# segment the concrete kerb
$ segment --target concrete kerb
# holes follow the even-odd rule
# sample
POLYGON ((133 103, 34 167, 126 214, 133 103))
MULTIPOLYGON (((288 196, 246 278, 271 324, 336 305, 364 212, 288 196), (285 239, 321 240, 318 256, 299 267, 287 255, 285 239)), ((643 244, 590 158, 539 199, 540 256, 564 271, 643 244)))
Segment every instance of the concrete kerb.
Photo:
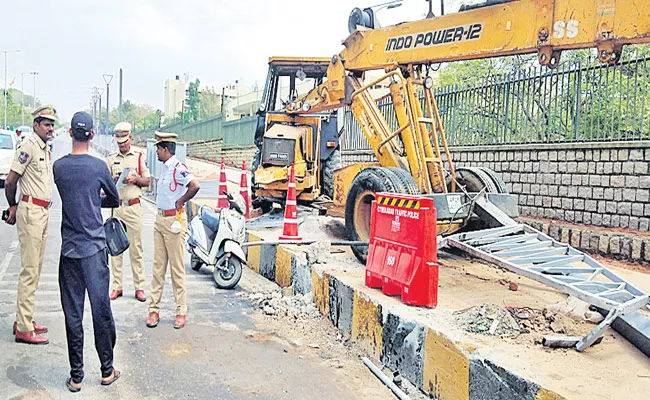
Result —
MULTIPOLYGON (((379 360, 390 369, 396 371, 426 393, 438 399, 525 399, 548 400, 565 398, 554 392, 548 390, 505 369, 488 359, 482 358, 476 348, 454 341, 434 328, 414 322, 383 306, 380 300, 357 289, 336 276, 336 272, 326 270, 324 264, 312 264, 307 261, 307 254, 293 246, 278 245, 274 252, 270 246, 259 246, 248 248, 248 262, 251 269, 274 281, 282 287, 292 287, 294 294, 312 292, 315 305, 323 316, 329 319, 342 334, 359 344, 369 356, 379 360)), ((248 233, 248 241, 259 241, 264 240, 253 233, 248 233)))

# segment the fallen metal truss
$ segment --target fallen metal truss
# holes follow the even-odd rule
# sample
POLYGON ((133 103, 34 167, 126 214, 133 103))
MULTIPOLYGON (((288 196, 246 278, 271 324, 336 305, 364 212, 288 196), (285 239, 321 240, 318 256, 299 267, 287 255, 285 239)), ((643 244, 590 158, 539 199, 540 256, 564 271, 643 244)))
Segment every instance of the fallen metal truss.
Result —
POLYGON ((583 351, 603 335, 604 331, 616 318, 621 317, 649 304, 650 296, 646 294, 608 269, 603 265, 585 253, 566 244, 559 242, 547 235, 527 225, 518 224, 514 223, 500 227, 465 233, 458 233, 445 238, 443 242, 448 246, 457 248, 477 257, 521 275, 545 284, 609 312, 602 322, 576 346, 579 351, 583 351))

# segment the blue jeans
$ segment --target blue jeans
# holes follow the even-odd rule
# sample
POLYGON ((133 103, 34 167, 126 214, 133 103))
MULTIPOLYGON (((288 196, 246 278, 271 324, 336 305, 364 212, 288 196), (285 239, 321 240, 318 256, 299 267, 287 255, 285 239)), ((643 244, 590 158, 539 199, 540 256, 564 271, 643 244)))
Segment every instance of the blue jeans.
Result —
POLYGON ((113 371, 113 351, 116 341, 116 332, 109 297, 110 272, 108 266, 108 254, 105 248, 93 255, 85 258, 70 258, 60 255, 59 270, 59 282, 62 306, 64 310, 69 361, 71 369, 70 374, 74 383, 81 383, 84 377, 83 364, 83 346, 84 342, 83 319, 85 296, 87 291, 91 306, 93 322, 95 345, 100 360, 102 377, 109 377, 113 371))

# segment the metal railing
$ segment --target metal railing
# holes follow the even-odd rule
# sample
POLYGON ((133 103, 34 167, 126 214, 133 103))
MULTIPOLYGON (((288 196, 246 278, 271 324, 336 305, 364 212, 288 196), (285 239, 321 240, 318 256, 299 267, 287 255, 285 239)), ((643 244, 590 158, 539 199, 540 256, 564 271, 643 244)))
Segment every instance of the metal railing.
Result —
MULTIPOLYGON (((503 144, 646 140, 650 138, 650 113, 648 101, 650 86, 649 57, 624 61, 616 66, 569 63, 555 70, 550 70, 544 67, 534 67, 507 74, 488 77, 479 85, 452 85, 439 88, 434 91, 450 146, 503 144)), ((346 109, 346 135, 341 139, 343 151, 367 150, 371 149, 357 123, 346 109)), ((378 102, 379 107, 393 130, 397 128, 393 104, 389 98, 378 102)))
POLYGON ((199 141, 206 141, 222 139, 224 144, 230 146, 252 146, 257 119, 257 116, 246 117, 236 120, 228 121, 224 121, 220 115, 216 115, 191 124, 184 124, 177 122, 162 127, 157 129, 150 129, 138 132, 134 134, 136 142, 144 144, 148 138, 153 138, 155 130, 166 132, 173 132, 179 134, 179 139, 189 143, 199 141))

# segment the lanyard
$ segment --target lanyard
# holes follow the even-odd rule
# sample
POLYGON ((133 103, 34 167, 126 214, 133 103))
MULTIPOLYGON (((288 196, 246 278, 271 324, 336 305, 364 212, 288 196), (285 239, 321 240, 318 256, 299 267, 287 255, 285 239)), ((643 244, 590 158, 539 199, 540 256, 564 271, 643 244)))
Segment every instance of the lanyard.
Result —
POLYGON ((177 180, 176 179, 176 174, 177 168, 179 164, 184 166, 187 170, 187 166, 183 163, 177 162, 177 163, 174 168, 173 173, 173 182, 170 182, 169 185, 169 189, 171 192, 175 192, 177 190, 178 184, 177 180))

